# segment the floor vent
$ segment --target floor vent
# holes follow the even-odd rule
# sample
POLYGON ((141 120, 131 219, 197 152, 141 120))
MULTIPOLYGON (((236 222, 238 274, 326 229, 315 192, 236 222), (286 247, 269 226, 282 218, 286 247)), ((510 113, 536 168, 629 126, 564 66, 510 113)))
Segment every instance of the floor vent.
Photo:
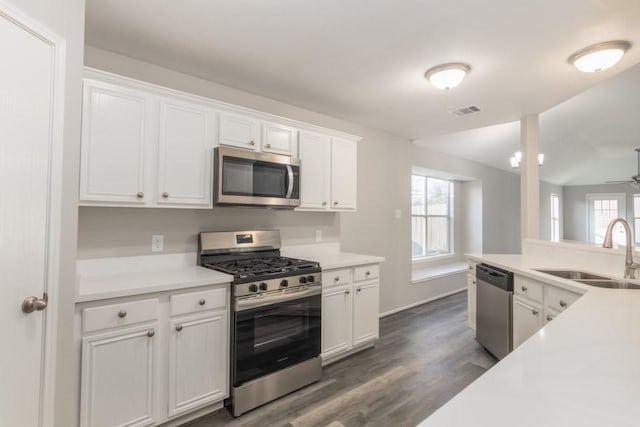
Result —
POLYGON ((459 117, 467 115, 476 113, 480 111, 481 111, 479 107, 475 105, 471 105, 469 106, 468 106, 456 109, 448 110, 448 113, 453 116, 459 117))

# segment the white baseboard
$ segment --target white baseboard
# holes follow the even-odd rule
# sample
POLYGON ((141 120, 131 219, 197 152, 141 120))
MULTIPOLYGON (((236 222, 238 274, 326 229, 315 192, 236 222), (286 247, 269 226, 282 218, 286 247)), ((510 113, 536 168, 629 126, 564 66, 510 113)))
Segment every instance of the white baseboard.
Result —
POLYGON ((379 314, 379 318, 381 318, 403 311, 420 305, 440 299, 454 294, 462 292, 467 290, 467 286, 462 288, 458 289, 442 294, 423 300, 401 307, 379 314))

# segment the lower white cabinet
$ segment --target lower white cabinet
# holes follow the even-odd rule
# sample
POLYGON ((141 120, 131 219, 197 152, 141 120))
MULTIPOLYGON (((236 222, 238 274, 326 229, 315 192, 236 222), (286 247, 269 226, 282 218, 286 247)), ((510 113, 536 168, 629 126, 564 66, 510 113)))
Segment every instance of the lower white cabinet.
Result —
POLYGON ((155 424, 157 420, 156 395, 158 376, 157 366, 158 348, 157 328, 158 322, 139 327, 122 329, 90 336, 82 338, 81 425, 89 427, 136 426, 145 426, 155 424))
POLYGON ((513 347, 515 348, 534 334, 544 325, 543 311, 541 307, 518 297, 514 297, 513 302, 513 347))
POLYGON ((170 329, 171 333, 169 363, 169 417, 180 415, 193 409, 223 399, 227 394, 228 385, 226 372, 228 355, 225 343, 228 327, 228 316, 226 311, 217 311, 210 314, 194 316, 170 321, 170 329))
POLYGON ((191 412, 221 403, 229 394, 229 298, 228 285, 213 285, 194 292, 172 291, 142 297, 128 297, 80 304, 76 310, 81 355, 80 426, 85 427, 109 427, 118 426, 135 427, 161 424, 168 421, 178 422, 191 412))
POLYGON ((371 264, 352 268, 323 271, 322 330, 322 353, 323 363, 330 363, 356 351, 370 346, 379 336, 379 282, 378 278, 379 268, 377 264, 371 264))

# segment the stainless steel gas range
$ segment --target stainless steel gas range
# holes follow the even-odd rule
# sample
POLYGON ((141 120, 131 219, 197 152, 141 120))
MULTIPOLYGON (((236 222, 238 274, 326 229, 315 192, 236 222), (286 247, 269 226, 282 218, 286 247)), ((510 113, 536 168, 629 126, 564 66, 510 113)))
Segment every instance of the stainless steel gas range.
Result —
POLYGON ((227 406, 234 416, 238 416, 265 403, 319 380, 321 376, 321 269, 317 262, 288 258, 280 256, 280 233, 276 230, 261 231, 213 232, 199 234, 199 265, 233 275, 232 290, 231 352, 230 358, 232 387, 227 406))

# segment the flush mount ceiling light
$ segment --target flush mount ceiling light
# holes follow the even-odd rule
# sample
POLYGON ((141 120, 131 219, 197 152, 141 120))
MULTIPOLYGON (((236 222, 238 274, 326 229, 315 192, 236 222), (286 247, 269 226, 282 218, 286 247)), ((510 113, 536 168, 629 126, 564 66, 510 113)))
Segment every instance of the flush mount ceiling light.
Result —
POLYGON ((631 46, 628 41, 618 40, 594 44, 576 52, 568 58, 568 62, 576 67, 580 71, 593 73, 602 71, 611 67, 617 63, 631 46))
MULTIPOLYGON (((520 151, 516 152, 515 152, 514 156, 510 158, 510 163, 512 168, 517 168, 519 167, 522 160, 522 154, 520 151)), ((544 157, 545 157, 543 153, 539 153, 538 156, 538 162, 539 166, 542 166, 544 162, 544 157)))
POLYGON ((471 69, 469 65, 462 63, 448 63, 446 64, 438 65, 426 71, 425 76, 426 79, 437 88, 447 90, 455 87, 459 85, 471 69))

